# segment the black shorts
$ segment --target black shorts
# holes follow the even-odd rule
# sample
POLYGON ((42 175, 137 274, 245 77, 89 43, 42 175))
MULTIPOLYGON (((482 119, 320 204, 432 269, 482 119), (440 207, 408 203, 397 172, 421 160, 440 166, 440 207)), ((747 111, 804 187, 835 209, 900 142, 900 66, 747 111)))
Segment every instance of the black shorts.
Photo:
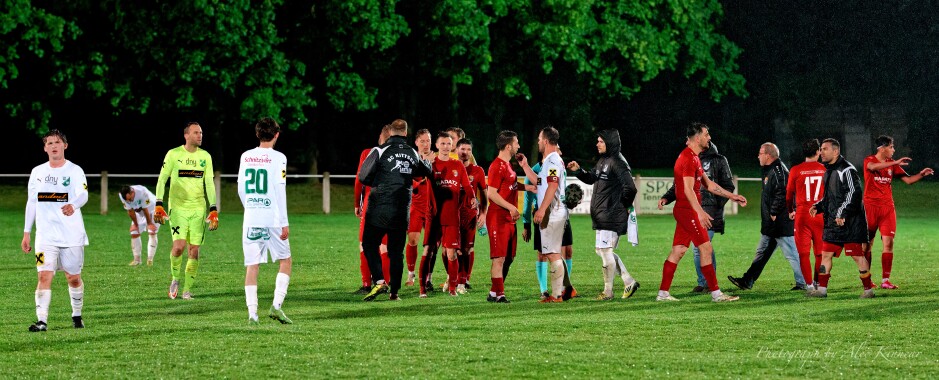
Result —
MULTIPOLYGON (((572 232, 570 223, 569 218, 565 224, 564 232, 562 238, 562 246, 572 246, 573 244, 572 232)), ((532 234, 533 248, 535 251, 539 251, 541 247, 541 241, 540 228, 536 225, 532 225, 532 234)))

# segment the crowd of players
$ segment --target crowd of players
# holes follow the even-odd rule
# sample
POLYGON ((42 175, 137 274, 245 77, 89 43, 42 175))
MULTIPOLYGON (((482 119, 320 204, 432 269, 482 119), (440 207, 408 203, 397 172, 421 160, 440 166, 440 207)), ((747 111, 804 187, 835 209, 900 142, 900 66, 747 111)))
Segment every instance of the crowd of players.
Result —
MULTIPOLYGON (((542 303, 562 302, 578 296, 570 281, 573 249, 569 212, 580 200, 580 188, 567 185, 567 169, 594 189, 589 210, 596 235, 595 252, 601 257, 604 287, 596 300, 613 300, 613 281, 618 274, 624 283, 623 299, 632 297, 641 285, 628 272, 623 260, 615 251, 623 234, 635 239, 635 214, 631 207, 637 191, 616 130, 599 131, 596 145, 599 159, 591 172, 574 161, 564 164, 559 145, 560 135, 554 127, 544 127, 536 138, 541 160, 533 168, 520 152, 517 133, 502 130, 496 138, 497 154, 486 173, 475 161, 472 142, 458 127, 432 135, 426 128, 413 133, 414 147, 407 142, 408 123, 399 119, 383 128, 376 147, 362 151, 355 186, 355 213, 360 219, 360 268, 365 302, 389 292, 389 300, 398 301, 405 262, 408 268, 406 286, 418 285, 420 299, 437 290, 432 278, 438 250, 447 276, 440 289, 453 297, 470 292, 476 234, 488 235, 491 259, 489 302, 509 303, 504 286, 518 246, 517 220, 524 219, 523 241, 533 240, 542 303), (527 194, 523 212, 519 212, 519 190, 527 194), (523 170, 524 180, 518 179, 512 160, 523 170)), ((863 184, 856 168, 840 154, 840 143, 836 139, 810 140, 803 144, 805 162, 788 169, 779 159, 779 147, 769 142, 760 147, 758 158, 763 169, 763 190, 761 198, 761 237, 753 263, 742 277, 727 276, 738 289, 751 289, 777 246, 781 247, 794 272, 795 290, 804 290, 809 297, 826 297, 833 259, 843 251, 856 262, 864 290, 860 298, 874 297, 871 275, 872 246, 877 230, 883 242, 881 289, 898 289, 890 280, 896 223, 891 184, 896 177, 911 185, 934 172, 928 167, 911 176, 904 168, 912 161, 907 156, 894 161, 895 146, 891 136, 877 137, 875 153, 865 159, 863 184)), ((211 156, 201 148, 202 130, 198 123, 188 123, 184 130, 185 144, 167 152, 154 194, 142 185, 124 186, 119 195, 130 220, 132 267, 142 263, 141 224, 149 234, 147 265, 153 264, 160 224, 169 223, 173 240, 169 298, 176 299, 182 282, 183 299, 191 299, 206 231, 219 228, 211 156), (187 254, 185 277, 181 273, 184 250, 187 254)), ((35 294, 37 320, 28 330, 46 332, 52 280, 56 270, 66 272, 74 328, 83 328, 84 283, 81 276, 87 239, 80 210, 89 198, 83 169, 63 157, 68 145, 64 133, 54 129, 41 138, 50 162, 35 167, 30 175, 22 251, 33 252, 30 234, 36 223, 35 257, 39 280, 35 294)), ((699 282, 694 292, 710 292, 713 302, 728 302, 740 299, 719 290, 712 240, 715 233, 723 233, 723 198, 747 206, 747 199, 734 192, 726 159, 718 154, 707 125, 693 122, 687 129, 687 144, 674 165, 674 187, 659 201, 659 208, 674 201, 675 232, 671 251, 663 265, 662 279, 656 301, 678 301, 669 292, 677 265, 689 247, 693 247, 699 282)), ((280 263, 269 317, 283 324, 293 323, 282 311, 292 269, 286 202, 286 157, 274 149, 281 127, 271 118, 263 118, 254 127, 260 144, 240 157, 238 192, 245 209, 242 238, 245 268, 245 297, 250 323, 259 324, 257 285, 259 265, 270 260, 280 263)))

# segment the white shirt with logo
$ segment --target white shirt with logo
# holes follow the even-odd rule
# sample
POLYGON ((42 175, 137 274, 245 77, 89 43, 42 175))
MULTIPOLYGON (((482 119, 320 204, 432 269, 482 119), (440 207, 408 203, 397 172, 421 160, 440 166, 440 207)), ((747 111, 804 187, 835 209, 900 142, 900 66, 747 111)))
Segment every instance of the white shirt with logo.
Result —
POLYGON ((129 187, 135 192, 134 199, 129 202, 121 196, 119 196, 125 210, 133 210, 138 212, 144 208, 149 209, 151 216, 155 211, 155 195, 142 185, 134 185, 129 187))
POLYGON ((558 182, 558 187, 553 199, 554 203, 548 210, 551 214, 551 219, 555 220, 559 217, 567 217, 568 210, 563 202, 565 196, 566 184, 565 166, 560 156, 557 152, 553 152, 542 160, 542 167, 538 175, 538 184, 537 201, 539 205, 544 204, 549 178, 554 179, 558 182))
POLYGON ((30 232, 34 220, 36 227, 35 246, 71 247, 85 246, 89 244, 80 208, 88 201, 87 180, 82 168, 67 160, 62 167, 53 168, 48 162, 35 167, 30 174, 26 212, 26 224, 23 232, 30 232), (63 214, 62 207, 70 203, 74 209, 74 213, 69 216, 63 214))
POLYGON ((241 156, 238 174, 238 190, 244 209, 244 227, 283 227, 288 226, 288 221, 286 203, 286 172, 287 160, 285 155, 273 149, 258 147, 245 152, 241 156))

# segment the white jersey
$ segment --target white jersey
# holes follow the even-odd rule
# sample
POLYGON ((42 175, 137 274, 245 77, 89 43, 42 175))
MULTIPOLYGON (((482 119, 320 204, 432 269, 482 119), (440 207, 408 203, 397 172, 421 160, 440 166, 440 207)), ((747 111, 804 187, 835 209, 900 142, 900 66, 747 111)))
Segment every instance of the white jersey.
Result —
POLYGON ((155 211, 155 195, 142 185, 135 185, 131 186, 135 194, 133 200, 129 202, 125 200, 123 196, 118 195, 123 205, 125 210, 133 210, 139 212, 144 208, 150 209, 151 216, 155 211))
POLYGON ((36 226, 35 246, 75 247, 88 245, 88 238, 84 226, 82 214, 80 209, 88 200, 87 180, 85 174, 81 168, 70 161, 66 161, 62 167, 52 168, 48 162, 35 167, 32 171, 29 179, 24 232, 31 232, 34 221, 36 226), (64 215, 61 208, 70 203, 74 209, 74 213, 69 216, 64 215))
POLYGON ((242 154, 240 161, 238 184, 239 195, 245 210, 243 226, 248 227, 284 227, 288 225, 286 202, 286 173, 287 159, 282 153, 270 148, 263 148, 257 147, 242 154))
POLYGON ((548 209, 551 214, 550 218, 555 219, 559 217, 567 217, 568 211, 563 202, 565 198, 566 183, 565 166, 560 156, 557 152, 553 152, 543 159, 541 169, 538 174, 537 195, 537 201, 539 205, 544 205, 548 182, 558 182, 558 188, 553 199, 547 202, 554 201, 553 206, 548 209))

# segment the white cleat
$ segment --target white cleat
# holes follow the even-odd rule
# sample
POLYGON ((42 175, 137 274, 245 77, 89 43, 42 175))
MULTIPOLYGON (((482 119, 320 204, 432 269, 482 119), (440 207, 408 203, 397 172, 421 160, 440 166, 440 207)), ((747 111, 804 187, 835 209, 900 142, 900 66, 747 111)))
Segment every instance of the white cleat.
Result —
POLYGON ((141 261, 137 260, 133 260, 127 265, 132 266, 137 266, 141 265, 141 261))
POLYGON ((739 296, 732 296, 725 294, 722 293, 720 296, 716 297, 712 297, 712 302, 718 303, 731 302, 739 300, 739 296))
POLYGON ((193 298, 193 296, 191 292, 189 291, 185 291, 182 295, 182 299, 187 300, 192 300, 193 298))
POLYGON ((871 289, 867 289, 861 294, 859 298, 862 299, 874 298, 875 297, 874 290, 872 287, 871 289))
POLYGON ((456 291, 456 293, 460 294, 461 295, 467 294, 467 291, 464 285, 462 284, 458 284, 456 291))
POLYGON ((680 300, 670 295, 665 296, 659 295, 656 297, 656 301, 662 301, 667 302, 678 301, 680 300))

